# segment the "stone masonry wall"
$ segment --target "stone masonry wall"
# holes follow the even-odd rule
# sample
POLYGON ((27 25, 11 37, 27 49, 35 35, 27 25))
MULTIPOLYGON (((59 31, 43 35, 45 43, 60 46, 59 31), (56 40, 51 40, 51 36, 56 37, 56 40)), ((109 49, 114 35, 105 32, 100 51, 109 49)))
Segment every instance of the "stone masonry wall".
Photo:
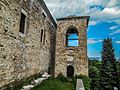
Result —
POLYGON ((54 55, 50 53, 54 53, 55 37, 55 28, 51 21, 49 17, 43 17, 42 13, 45 12, 38 1, 39 0, 0 0, 0 87, 1 87, 17 80, 21 79, 25 77, 28 77, 35 74, 40 73, 47 71, 50 66, 51 61, 54 60, 54 55), (19 32, 20 22, 21 13, 22 9, 26 14, 26 20, 25 33, 23 34, 19 32), (43 29, 43 35, 44 33, 43 42, 40 41, 41 35, 41 29, 43 29), (50 48, 51 46, 52 48, 52 49, 50 48))
POLYGON ((62 73, 65 76, 67 76, 67 66, 72 65, 74 68, 74 75, 77 74, 82 75, 80 74, 84 75, 88 75, 88 67, 87 50, 87 38, 86 33, 87 29, 87 25, 89 17, 69 17, 71 18, 67 17, 69 18, 63 18, 57 19, 57 24, 58 28, 57 26, 56 37, 56 56, 55 61, 56 59, 55 68, 55 76, 57 76, 57 75, 62 73), (67 47, 66 44, 66 34, 67 30, 71 27, 75 27, 78 31, 79 41, 79 46, 75 47, 67 47))

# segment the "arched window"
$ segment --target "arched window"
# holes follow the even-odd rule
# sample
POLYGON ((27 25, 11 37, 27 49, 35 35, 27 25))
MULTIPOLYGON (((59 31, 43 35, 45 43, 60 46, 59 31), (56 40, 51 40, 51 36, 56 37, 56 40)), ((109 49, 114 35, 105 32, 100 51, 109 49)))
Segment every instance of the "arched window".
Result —
POLYGON ((66 45, 67 47, 71 47, 78 46, 78 32, 75 28, 71 28, 67 30, 66 35, 66 45))

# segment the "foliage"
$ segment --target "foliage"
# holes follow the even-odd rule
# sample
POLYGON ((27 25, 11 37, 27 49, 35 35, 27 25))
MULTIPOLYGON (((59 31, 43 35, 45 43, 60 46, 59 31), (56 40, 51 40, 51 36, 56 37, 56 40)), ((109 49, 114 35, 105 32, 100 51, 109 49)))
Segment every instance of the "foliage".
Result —
POLYGON ((108 38, 106 39, 104 39, 103 44, 102 53, 101 51, 102 55, 102 62, 100 72, 100 84, 101 90, 112 90, 113 88, 113 87, 117 86, 117 71, 116 62, 115 58, 114 51, 112 44, 112 40, 108 38))
POLYGON ((100 70, 101 65, 101 61, 95 60, 89 60, 89 64, 90 66, 94 66, 98 68, 100 70))
POLYGON ((102 70, 104 73, 104 75, 101 75, 100 79, 101 83, 100 84, 104 89, 108 89, 112 90, 113 88, 117 83, 117 81, 116 83, 117 79, 114 75, 114 69, 110 68, 113 66, 109 64, 111 63, 108 61, 107 60, 106 68, 103 70, 102 70), (109 66, 108 67, 108 65, 109 65, 109 66))
POLYGON ((117 71, 119 74, 120 76, 120 61, 117 61, 117 71))
POLYGON ((32 90, 75 90, 75 87, 73 83, 66 81, 68 82, 63 81, 62 82, 60 78, 51 78, 49 79, 44 81, 39 85, 33 88, 32 90))
POLYGON ((117 66, 118 78, 118 86, 120 90, 120 58, 118 62, 117 61, 117 66))
POLYGON ((99 78, 91 78, 90 89, 91 90, 98 90, 99 86, 99 78))
POLYGON ((67 82, 68 81, 66 77, 65 78, 61 72, 59 75, 58 73, 57 79, 63 82, 67 82))
POLYGON ((91 90, 95 90, 95 88, 97 88, 99 84, 99 80, 98 82, 99 78, 98 80, 99 76, 99 71, 97 67, 90 65, 89 68, 89 76, 91 79, 90 88, 91 90))
POLYGON ((90 81, 91 81, 89 77, 81 75, 78 76, 77 74, 74 78, 69 79, 71 78, 68 78, 64 77, 61 73, 56 77, 58 78, 49 78, 49 79, 44 81, 39 85, 33 88, 32 90, 75 90, 76 86, 76 81, 78 78, 83 80, 83 85, 84 83, 85 90, 90 90, 90 81))
POLYGON ((89 74, 90 78, 95 78, 99 77, 99 71, 97 67, 90 65, 89 68, 89 74))

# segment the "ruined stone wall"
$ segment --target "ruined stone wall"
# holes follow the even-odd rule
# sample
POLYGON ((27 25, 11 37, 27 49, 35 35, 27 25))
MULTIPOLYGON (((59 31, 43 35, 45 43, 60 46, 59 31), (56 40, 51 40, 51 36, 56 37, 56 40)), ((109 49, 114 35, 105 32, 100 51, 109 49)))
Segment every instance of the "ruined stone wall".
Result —
POLYGON ((57 24, 58 28, 57 26, 56 37, 56 56, 55 61, 56 59, 55 68, 55 76, 57 76, 59 74, 64 74, 62 75, 67 76, 67 66, 72 65, 74 68, 74 75, 77 74, 82 75, 80 74, 84 75, 88 75, 88 68, 87 51, 87 36, 86 31, 87 33, 87 28, 88 18, 90 17, 75 17, 71 18, 63 18, 57 19, 57 24), (76 47, 67 47, 66 44, 66 34, 67 30, 71 27, 75 27, 78 31, 79 41, 79 45, 76 47))
POLYGON ((52 24, 51 20, 48 16, 47 18, 47 14, 42 7, 38 1, 39 0, 0 0, 0 87, 1 87, 15 81, 15 80, 19 80, 25 77, 28 77, 35 74, 40 73, 47 71, 51 61, 54 59, 52 54, 50 53, 54 53, 55 38, 53 38, 55 35, 55 28, 54 24, 52 24), (26 19, 25 32, 24 34, 19 32, 20 24, 20 19, 22 10, 26 15, 26 19), (41 29, 43 29, 43 34, 44 34, 43 38, 43 42, 40 41, 41 35, 41 29), (46 15, 46 17, 43 17, 43 11, 46 15), (52 46, 53 48, 51 49, 50 47, 52 46), (50 27, 53 26, 52 28, 50 27))

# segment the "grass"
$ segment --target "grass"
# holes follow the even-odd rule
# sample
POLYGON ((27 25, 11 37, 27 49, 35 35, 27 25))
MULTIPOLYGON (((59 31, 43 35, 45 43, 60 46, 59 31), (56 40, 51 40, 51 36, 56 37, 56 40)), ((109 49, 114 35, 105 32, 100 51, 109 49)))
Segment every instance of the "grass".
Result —
POLYGON ((44 81, 39 85, 33 88, 32 90, 75 90, 75 84, 73 82, 67 81, 62 81, 59 79, 55 78, 51 78, 49 79, 44 81))

